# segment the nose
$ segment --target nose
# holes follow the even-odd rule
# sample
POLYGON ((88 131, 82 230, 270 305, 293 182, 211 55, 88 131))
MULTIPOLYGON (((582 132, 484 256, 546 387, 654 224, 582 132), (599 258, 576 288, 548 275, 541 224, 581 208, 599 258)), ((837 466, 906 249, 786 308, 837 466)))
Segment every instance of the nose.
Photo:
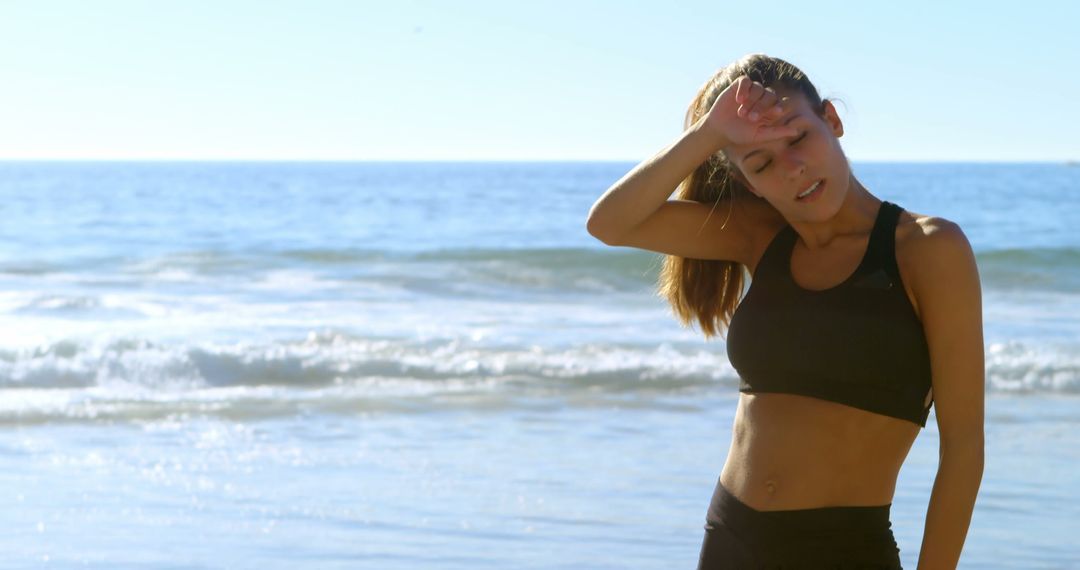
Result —
POLYGON ((798 182, 804 179, 807 168, 805 162, 798 153, 788 151, 784 153, 780 159, 789 179, 793 182, 798 182))

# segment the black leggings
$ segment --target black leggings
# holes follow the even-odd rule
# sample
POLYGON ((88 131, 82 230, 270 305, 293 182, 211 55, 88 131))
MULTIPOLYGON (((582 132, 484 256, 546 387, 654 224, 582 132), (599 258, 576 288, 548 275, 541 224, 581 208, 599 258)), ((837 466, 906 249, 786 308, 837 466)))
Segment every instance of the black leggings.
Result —
POLYGON ((891 504, 878 506, 847 506, 778 511, 758 511, 740 501, 718 482, 706 517, 705 535, 699 558, 698 570, 788 569, 866 569, 901 570, 899 551, 892 532, 889 517, 891 504))

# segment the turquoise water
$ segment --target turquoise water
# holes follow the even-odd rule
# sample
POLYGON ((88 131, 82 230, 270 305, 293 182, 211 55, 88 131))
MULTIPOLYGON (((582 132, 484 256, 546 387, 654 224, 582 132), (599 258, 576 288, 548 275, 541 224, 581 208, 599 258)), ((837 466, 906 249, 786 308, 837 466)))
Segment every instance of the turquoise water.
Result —
MULTIPOLYGON (((605 246, 584 232, 590 204, 633 164, 603 163, 129 163, 0 163, 0 436, 4 567, 197 568, 240 567, 399 568, 632 568, 693 567, 701 543, 704 512, 727 451, 738 385, 722 344, 679 327, 653 290, 659 255, 605 246)), ((874 194, 914 211, 959 222, 976 250, 983 285, 987 351, 987 467, 961 567, 971 568, 1059 568, 1080 566, 1080 551, 1071 541, 1079 519, 1080 317, 1080 168, 1051 164, 855 164, 856 174, 874 194)), ((934 413, 902 470, 891 513, 905 567, 914 567, 937 457, 934 413)))

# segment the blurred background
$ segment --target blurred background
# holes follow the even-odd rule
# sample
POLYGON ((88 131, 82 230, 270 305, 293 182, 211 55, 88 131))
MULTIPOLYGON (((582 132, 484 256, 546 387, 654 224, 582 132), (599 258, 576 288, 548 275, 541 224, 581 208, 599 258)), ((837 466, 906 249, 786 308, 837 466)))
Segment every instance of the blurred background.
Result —
MULTIPOLYGON (((983 289, 987 383, 987 465, 961 568, 1070 568, 1080 566, 1075 520, 1080 520, 1080 275, 1080 153, 1072 128, 1079 124, 1075 5, 1050 2, 1003 5, 908 3, 904 5, 560 2, 102 2, 0 2, 0 326, 0 553, 5 568, 693 568, 698 558, 706 508, 728 448, 739 383, 722 342, 680 326, 654 288, 661 255, 602 244, 584 231, 589 207, 615 180, 680 136, 686 105, 714 71, 750 52, 784 57, 807 73, 823 96, 835 99, 846 129, 841 142, 858 179, 878 198, 959 223, 976 250, 983 289)), ((905 567, 915 568, 939 448, 933 412, 901 472, 891 516, 905 567)))

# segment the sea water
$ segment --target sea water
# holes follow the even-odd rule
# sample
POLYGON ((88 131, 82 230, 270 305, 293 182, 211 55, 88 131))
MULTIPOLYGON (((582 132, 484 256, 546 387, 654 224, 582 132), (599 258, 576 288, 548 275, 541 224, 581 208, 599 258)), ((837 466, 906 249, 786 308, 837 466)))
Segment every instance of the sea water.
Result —
MULTIPOLYGON (((6 163, 0 163, 0 501, 0 568, 691 568, 696 564, 708 502, 730 443, 738 382, 720 340, 680 326, 654 288, 662 255, 603 245, 584 230, 588 208, 633 163, 6 163)), ((986 468, 961 563, 961 568, 1080 568, 1080 283, 1080 168, 1059 164, 853 164, 856 175, 873 194, 915 212, 959 223, 976 251, 983 289, 987 373, 986 468)), ((915 568, 939 448, 934 412, 902 468, 891 510, 904 567, 915 568)))

